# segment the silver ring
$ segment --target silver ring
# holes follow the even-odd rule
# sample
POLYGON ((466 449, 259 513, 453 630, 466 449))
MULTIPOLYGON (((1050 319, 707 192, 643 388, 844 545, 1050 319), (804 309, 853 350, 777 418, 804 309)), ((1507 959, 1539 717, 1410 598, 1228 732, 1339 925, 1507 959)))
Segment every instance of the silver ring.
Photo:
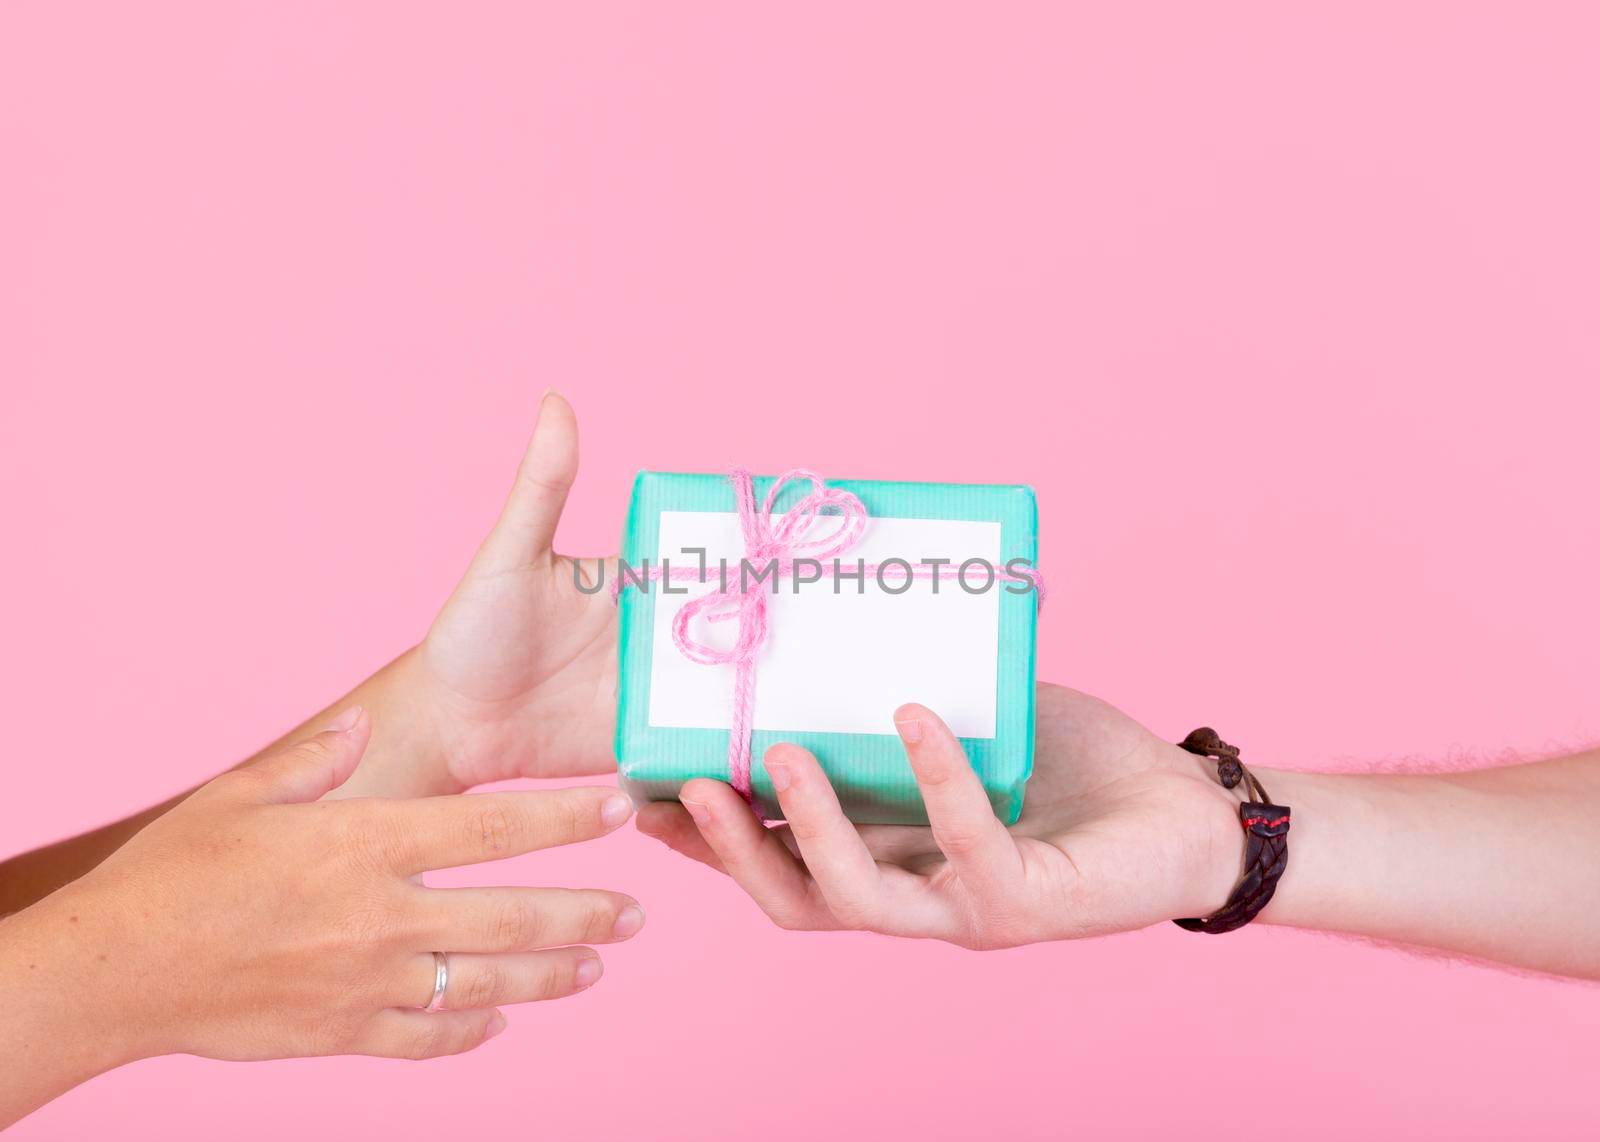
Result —
POLYGON ((440 952, 434 952, 435 975, 434 986, 431 998, 424 1007, 425 1011, 434 1012, 441 1010, 443 1001, 449 980, 449 968, 447 954, 440 952))

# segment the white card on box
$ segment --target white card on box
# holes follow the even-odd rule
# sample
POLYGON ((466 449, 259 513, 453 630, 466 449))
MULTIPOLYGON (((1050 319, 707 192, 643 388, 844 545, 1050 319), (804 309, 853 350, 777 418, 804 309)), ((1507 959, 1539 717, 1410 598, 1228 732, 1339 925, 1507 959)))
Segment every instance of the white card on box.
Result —
MULTIPOLYGON (((914 700, 938 711, 958 737, 995 737, 999 632, 999 584, 973 595, 953 580, 916 580, 900 595, 883 591, 869 573, 863 593, 852 579, 842 579, 836 594, 830 565, 819 582, 802 584, 797 592, 786 578, 773 597, 770 577, 757 588, 768 593, 769 634, 756 662, 755 730, 892 734, 891 714, 898 705, 914 700)), ((731 512, 662 511, 657 558, 666 557, 674 567, 699 567, 699 557, 683 550, 704 548, 710 582, 682 582, 686 595, 656 591, 648 723, 661 727, 728 729, 730 724, 734 666, 697 664, 684 657, 672 640, 672 620, 686 600, 717 588, 717 560, 727 559, 730 582, 736 584, 743 548, 738 516, 731 512)), ((1001 528, 993 521, 869 518, 863 538, 840 562, 847 573, 864 561, 949 559, 951 569, 974 557, 999 567, 1001 528)), ((697 625, 696 638, 722 645, 732 644, 736 622, 697 625)), ((885 571, 884 580, 897 589, 904 577, 894 566, 885 571)), ((976 568, 967 580, 975 589, 988 581, 985 572, 976 568)), ((820 517, 815 528, 830 527, 831 517, 820 517)))

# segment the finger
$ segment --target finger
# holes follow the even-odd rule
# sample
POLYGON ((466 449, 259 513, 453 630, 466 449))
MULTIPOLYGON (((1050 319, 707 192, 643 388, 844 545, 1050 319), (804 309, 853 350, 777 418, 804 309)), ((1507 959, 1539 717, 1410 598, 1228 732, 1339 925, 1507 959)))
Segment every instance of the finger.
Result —
POLYGON ((600 837, 619 827, 632 813, 630 801, 614 788, 601 786, 530 792, 504 792, 447 796, 410 800, 373 800, 360 803, 361 826, 380 834, 396 868, 409 873, 502 859, 541 849, 560 846, 600 837))
POLYGON ((371 718, 360 706, 346 709, 324 730, 259 762, 218 779, 216 783, 241 792, 250 799, 266 803, 294 803, 315 801, 346 781, 361 759, 371 735, 371 718))
POLYGON ((681 804, 668 802, 653 802, 641 808, 636 817, 636 826, 639 832, 658 840, 679 853, 725 874, 727 870, 699 832, 688 812, 681 804))
POLYGON ((494 572, 526 566, 548 555, 561 514, 578 469, 578 437, 576 417, 569 403, 552 389, 542 399, 535 428, 512 489, 495 526, 478 556, 483 570, 494 572))
POLYGON ((806 866, 833 915, 846 928, 872 927, 881 903, 881 877, 877 866, 857 831, 843 813, 835 791, 813 754, 797 745, 782 743, 766 751, 764 766, 777 794, 790 830, 806 866))
POLYGON ((796 858, 763 825, 739 796, 727 784, 707 779, 693 779, 684 786, 679 798, 711 850, 729 874, 778 925, 788 928, 833 927, 819 896, 813 895, 811 882, 796 858))
POLYGON ((903 741, 926 807, 934 840, 957 875, 981 895, 1000 896, 1021 873, 1021 859, 1015 843, 994 813, 992 806, 958 740, 938 716, 924 706, 908 703, 895 711, 894 722, 903 741))
MULTIPOLYGON (((592 949, 576 947, 514 954, 486 955, 451 952, 447 958, 447 983, 440 1011, 478 1010, 507 1004, 542 1001, 573 995, 590 987, 603 975, 603 963, 592 949)), ((405 986, 396 1002, 424 1006, 431 1000, 436 978, 436 963, 432 954, 416 954, 407 965, 405 986)))
POLYGON ((412 1009, 388 1009, 377 1014, 354 1046, 355 1053, 398 1058, 423 1059, 463 1053, 479 1046, 505 1029, 506 1019, 495 1009, 428 1012, 412 1009))
POLYGON ((480 953, 518 952, 588 943, 610 943, 630 938, 642 928, 646 918, 640 905, 629 896, 609 891, 519 887, 432 889, 416 888, 412 899, 416 928, 411 934, 421 947, 480 953))

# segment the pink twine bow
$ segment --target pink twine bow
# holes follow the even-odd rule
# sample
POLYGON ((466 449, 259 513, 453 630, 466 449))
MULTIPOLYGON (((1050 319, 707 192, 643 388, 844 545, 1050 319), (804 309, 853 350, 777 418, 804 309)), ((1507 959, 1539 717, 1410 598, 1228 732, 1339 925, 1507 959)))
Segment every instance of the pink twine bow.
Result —
MULTIPOLYGON (((851 492, 827 487, 816 474, 798 468, 775 479, 758 511, 749 471, 736 467, 731 473, 745 549, 744 558, 759 574, 774 565, 777 579, 792 573, 797 557, 821 561, 843 554, 861 540, 868 515, 860 500, 851 492), (783 487, 792 480, 809 480, 812 489, 781 517, 774 520, 774 506, 783 487), (809 535, 820 517, 832 508, 839 525, 819 537, 809 535)), ((751 588, 741 563, 737 583, 688 601, 676 614, 672 627, 675 646, 692 661, 708 665, 734 664, 735 677, 728 757, 729 783, 752 804, 750 742, 754 700, 755 659, 768 634, 769 601, 758 580, 751 588), (692 638, 688 624, 701 615, 709 622, 738 621, 738 634, 732 646, 724 650, 692 638)))

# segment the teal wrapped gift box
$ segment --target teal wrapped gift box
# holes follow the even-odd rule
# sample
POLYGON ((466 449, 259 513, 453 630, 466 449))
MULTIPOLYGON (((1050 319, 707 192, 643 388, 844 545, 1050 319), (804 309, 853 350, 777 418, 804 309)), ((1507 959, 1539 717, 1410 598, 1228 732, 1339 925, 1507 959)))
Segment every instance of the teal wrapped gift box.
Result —
MULTIPOLYGON (((831 779, 846 813, 855 822, 926 824, 924 806, 891 719, 902 702, 918 701, 937 711, 958 735, 1001 820, 1015 822, 1032 767, 1037 594, 1032 580, 1006 576, 1006 569, 1028 571, 1037 561, 1037 508, 1031 488, 1013 485, 963 485, 850 480, 828 481, 827 489, 854 494, 867 516, 858 541, 819 567, 795 565, 762 577, 763 561, 750 558, 733 482, 724 475, 642 472, 635 480, 618 574, 620 671, 615 745, 623 787, 637 801, 675 799, 685 781, 698 776, 728 780, 736 667, 692 661, 673 640, 673 619, 686 602, 726 587, 768 592, 766 634, 752 658, 750 793, 758 809, 773 819, 782 813, 760 757, 775 742, 791 741, 813 751, 831 779)), ((811 490, 805 480, 789 481, 771 505, 770 521, 778 521, 811 490)), ((701 622, 703 643, 734 642, 740 622, 701 622)), ((750 478, 757 512, 775 483, 771 476, 750 478)), ((831 514, 813 520, 822 531, 831 514)))

